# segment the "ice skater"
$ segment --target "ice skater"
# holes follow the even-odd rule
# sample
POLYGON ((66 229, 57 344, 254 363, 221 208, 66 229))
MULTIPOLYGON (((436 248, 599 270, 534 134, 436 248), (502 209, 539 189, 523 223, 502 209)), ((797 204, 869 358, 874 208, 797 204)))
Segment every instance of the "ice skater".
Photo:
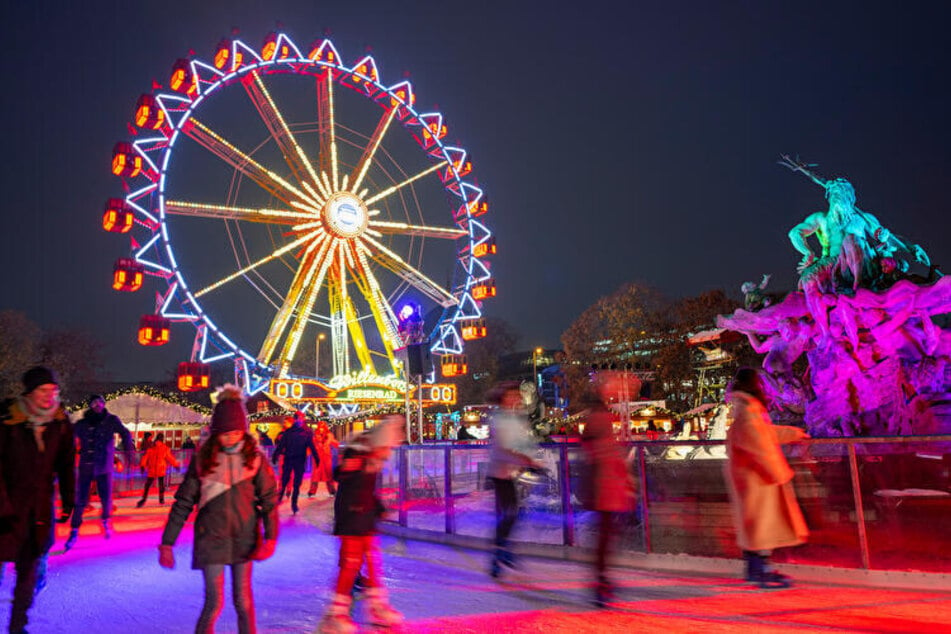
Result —
POLYGON ((192 510, 198 507, 194 525, 193 569, 202 570, 204 577, 204 604, 195 629, 196 634, 211 633, 223 607, 224 567, 231 567, 233 599, 238 618, 238 629, 241 634, 256 633, 255 610, 252 591, 252 562, 265 560, 273 554, 278 534, 277 492, 273 470, 248 429, 246 406, 240 388, 227 385, 220 390, 212 416, 209 439, 201 444, 189 466, 185 479, 178 489, 159 545, 159 564, 167 569, 175 566, 173 546, 192 510))
POLYGON ((328 495, 333 496, 336 492, 336 487, 333 477, 332 468, 333 462, 332 453, 334 448, 339 447, 339 441, 332 435, 326 422, 320 420, 314 433, 314 443, 317 450, 317 457, 314 458, 312 467, 310 488, 308 492, 308 497, 313 497, 317 492, 319 483, 324 482, 328 491, 328 495))
POLYGON ((304 424, 304 412, 298 411, 294 415, 293 424, 280 435, 272 456, 272 461, 275 465, 280 458, 284 458, 281 469, 281 485, 278 504, 282 502, 289 482, 292 486, 291 497, 291 509, 294 514, 299 512, 298 501, 309 451, 315 463, 319 463, 320 459, 314 445, 312 432, 304 424))
POLYGON ((372 624, 385 627, 396 625, 403 621, 403 616, 389 604, 381 575, 381 552, 376 531, 377 520, 386 509, 376 494, 377 475, 395 447, 401 443, 404 435, 405 417, 391 414, 368 431, 354 438, 347 445, 335 474, 339 486, 334 505, 334 534, 340 538, 339 572, 331 602, 319 625, 319 633, 354 633, 357 628, 350 615, 352 605, 354 585, 364 563, 366 572, 361 581, 365 588, 363 594, 368 602, 369 617, 372 624))
POLYGON ((169 465, 178 468, 180 464, 164 441, 164 434, 160 431, 155 437, 154 444, 146 451, 141 460, 141 466, 146 472, 147 477, 141 499, 136 503, 136 508, 141 508, 146 503, 153 480, 157 481, 159 496, 159 504, 164 506, 167 473, 169 465))

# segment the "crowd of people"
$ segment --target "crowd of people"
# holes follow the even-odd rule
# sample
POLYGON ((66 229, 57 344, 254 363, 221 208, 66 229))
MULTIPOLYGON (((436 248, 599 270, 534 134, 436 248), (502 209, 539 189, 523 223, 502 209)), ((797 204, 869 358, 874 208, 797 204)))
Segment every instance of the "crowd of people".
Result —
MULTIPOLYGON (((256 632, 252 579, 253 562, 267 559, 274 553, 279 533, 278 508, 290 485, 291 511, 296 514, 308 454, 313 462, 310 496, 323 481, 334 498, 334 534, 340 538, 339 572, 319 628, 320 632, 356 632, 351 615, 354 596, 366 597, 370 622, 386 628, 402 622, 402 615, 390 605, 382 579, 377 523, 385 509, 376 491, 378 474, 394 448, 404 441, 405 418, 393 414, 348 441, 334 470, 330 451, 338 444, 325 426, 312 433, 305 427, 302 413, 280 434, 270 460, 259 439, 250 433, 243 393, 234 386, 224 386, 217 395, 206 439, 196 448, 171 507, 159 547, 158 564, 169 569, 175 566, 174 545, 189 516, 196 510, 191 566, 204 577, 204 601, 195 632, 212 632, 224 605, 224 569, 229 567, 240 633, 256 632), (279 486, 270 461, 282 464, 279 486)), ((55 522, 72 522, 66 548, 74 547, 93 482, 101 498, 104 537, 110 536, 112 478, 116 438, 131 457, 133 438, 98 394, 89 397, 89 408, 74 425, 59 401, 59 384, 54 371, 38 365, 22 375, 23 393, 0 403, 0 562, 14 562, 16 579, 8 631, 24 633, 35 593, 45 584, 46 559, 53 543, 55 522), (61 498, 60 513, 55 515, 56 484, 61 498)), ((800 429, 771 425, 758 371, 742 367, 731 386, 735 420, 727 434, 725 475, 734 509, 738 542, 746 563, 744 578, 762 588, 787 588, 792 582, 768 564, 773 549, 804 543, 809 533, 790 484, 793 474, 778 445, 807 437, 800 429)), ((608 568, 619 515, 634 510, 635 489, 631 465, 617 437, 609 404, 616 401, 617 378, 601 372, 581 400, 588 412, 581 444, 585 456, 580 495, 584 506, 598 515, 598 537, 593 566, 593 603, 604 608, 615 594, 608 568)), ((496 531, 488 572, 494 579, 519 566, 509 540, 518 517, 519 499, 516 481, 527 473, 545 473, 517 383, 499 385, 490 397, 497 406, 492 415, 488 477, 496 496, 496 531)), ((160 433, 148 442, 140 464, 148 476, 138 507, 145 505, 152 482, 158 482, 160 504, 164 502, 166 469, 179 466, 160 433)))

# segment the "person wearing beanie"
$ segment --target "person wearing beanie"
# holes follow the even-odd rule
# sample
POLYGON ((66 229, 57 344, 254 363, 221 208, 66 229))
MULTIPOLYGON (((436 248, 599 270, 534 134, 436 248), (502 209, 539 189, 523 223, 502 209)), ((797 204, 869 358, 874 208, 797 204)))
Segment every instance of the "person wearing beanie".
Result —
POLYGON ((59 384, 55 373, 46 367, 36 366, 24 373, 22 395, 0 402, 0 475, 0 562, 15 562, 16 578, 9 628, 9 632, 25 632, 41 567, 53 543, 55 521, 65 522, 73 510, 75 493, 75 446, 69 416, 59 403, 59 384), (55 485, 58 480, 62 505, 60 518, 54 518, 55 485))
POLYGON ((304 424, 304 412, 297 411, 295 415, 291 426, 281 434, 272 456, 272 462, 276 464, 282 456, 283 460, 281 475, 281 487, 278 501, 280 505, 293 473, 293 480, 291 498, 291 507, 294 514, 299 512, 298 500, 307 462, 308 451, 316 464, 320 463, 320 457, 314 444, 312 432, 304 424))
POLYGON ((249 430, 243 393, 238 387, 227 385, 218 392, 208 439, 201 444, 190 462, 185 478, 176 493, 159 546, 159 564, 166 568, 175 568, 173 546, 194 508, 198 508, 194 523, 192 568, 203 572, 204 580, 204 603, 195 632, 212 632, 223 605, 224 571, 226 566, 231 567, 232 595, 238 619, 238 631, 243 634, 256 632, 255 611, 251 584, 252 562, 265 560, 273 554, 278 534, 277 490, 273 470, 249 430))
POLYGON ((134 441, 130 432, 122 423, 119 418, 106 409, 106 401, 101 395, 93 394, 87 400, 89 407, 74 427, 74 435, 79 446, 78 483, 76 499, 77 503, 73 513, 70 533, 64 547, 68 550, 76 544, 83 519, 83 514, 89 500, 91 486, 94 481, 102 505, 101 518, 104 537, 108 539, 111 535, 110 518, 113 506, 112 501, 112 479, 115 463, 115 438, 118 436, 127 455, 126 460, 127 464, 131 464, 134 441))
POLYGON ((394 448, 403 441, 406 418, 400 415, 389 415, 370 429, 348 443, 335 473, 339 487, 334 503, 334 534, 340 538, 339 570, 331 602, 323 616, 318 628, 320 633, 353 632, 357 629, 350 615, 353 600, 352 590, 364 563, 367 573, 362 579, 368 606, 368 615, 372 625, 386 627, 397 625, 403 621, 403 616, 389 604, 381 570, 382 556, 376 529, 377 521, 386 509, 376 493, 378 475, 394 448))

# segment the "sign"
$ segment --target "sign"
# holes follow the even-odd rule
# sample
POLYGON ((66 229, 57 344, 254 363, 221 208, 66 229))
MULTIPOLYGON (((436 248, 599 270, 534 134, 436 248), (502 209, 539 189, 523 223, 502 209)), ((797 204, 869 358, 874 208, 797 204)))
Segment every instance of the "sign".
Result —
MULTIPOLYGON (((300 402, 331 403, 345 402, 354 403, 371 403, 400 402, 405 400, 405 383, 392 381, 375 382, 371 379, 365 382, 351 384, 335 389, 314 379, 271 379, 268 392, 278 398, 294 403, 300 402)), ((457 397, 456 386, 452 384, 422 384, 421 395, 424 406, 436 404, 455 405, 457 397)), ((417 401, 416 386, 410 385, 410 400, 417 401)))

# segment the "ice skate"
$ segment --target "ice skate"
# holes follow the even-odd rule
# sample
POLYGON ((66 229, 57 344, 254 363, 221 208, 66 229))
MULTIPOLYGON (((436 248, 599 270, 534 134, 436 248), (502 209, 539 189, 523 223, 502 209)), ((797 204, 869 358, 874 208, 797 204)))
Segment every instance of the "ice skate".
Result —
POLYGON ((110 539, 112 535, 112 528, 109 520, 102 520, 103 537, 106 539, 110 539))
POLYGON ((318 626, 317 634, 350 634, 357 631, 357 627, 350 615, 352 600, 349 596, 336 594, 333 598, 318 626))
POLYGON ((399 625, 404 621, 403 615, 388 603, 386 589, 377 587, 367 589, 366 596, 368 603, 368 614, 370 622, 374 625, 387 628, 399 625))
POLYGON ((75 528, 70 531, 68 538, 64 544, 64 552, 69 550, 74 547, 78 539, 78 529, 75 528))

